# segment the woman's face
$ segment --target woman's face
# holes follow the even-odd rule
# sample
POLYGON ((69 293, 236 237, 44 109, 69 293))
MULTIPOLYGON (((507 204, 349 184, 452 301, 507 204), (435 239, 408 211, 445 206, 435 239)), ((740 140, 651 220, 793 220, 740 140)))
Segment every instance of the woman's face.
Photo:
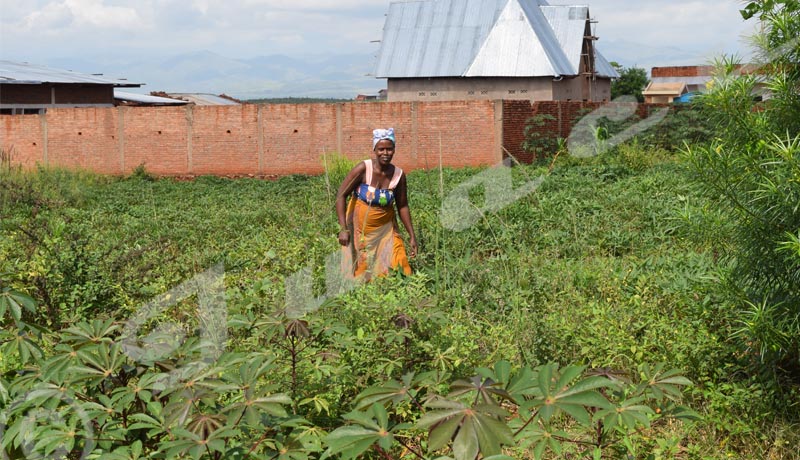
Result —
POLYGON ((383 165, 387 165, 391 163, 395 150, 394 144, 391 140, 383 139, 376 144, 374 149, 374 153, 378 162, 383 165))

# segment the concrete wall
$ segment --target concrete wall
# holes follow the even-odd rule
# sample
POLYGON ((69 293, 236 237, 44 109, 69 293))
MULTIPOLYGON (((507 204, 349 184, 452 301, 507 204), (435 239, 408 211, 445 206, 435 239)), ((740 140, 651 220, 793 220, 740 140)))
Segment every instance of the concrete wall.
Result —
POLYGON ((593 80, 582 77, 566 77, 558 81, 550 77, 524 78, 485 78, 471 77, 469 78, 422 78, 388 79, 388 100, 396 102, 403 101, 443 101, 466 100, 511 100, 550 101, 554 100, 577 101, 588 99, 595 101, 610 101, 610 79, 600 78, 593 80))
POLYGON ((552 77, 532 78, 489 78, 473 77, 471 78, 418 78, 388 79, 388 101, 431 101, 454 100, 553 100, 553 81, 552 77))

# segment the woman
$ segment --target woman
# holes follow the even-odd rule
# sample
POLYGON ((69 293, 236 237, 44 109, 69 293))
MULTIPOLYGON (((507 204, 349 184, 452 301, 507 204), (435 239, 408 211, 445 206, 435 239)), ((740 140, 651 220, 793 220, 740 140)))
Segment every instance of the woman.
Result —
POLYGON ((402 170, 391 163, 395 150, 394 128, 373 130, 373 159, 362 161, 349 172, 339 189, 336 201, 336 208, 340 229, 338 240, 344 248, 344 269, 356 277, 362 277, 366 280, 387 273, 389 269, 399 269, 408 275, 411 271, 403 242, 398 231, 395 210, 409 235, 410 257, 416 257, 417 244, 408 205, 406 178, 402 170), (347 197, 351 197, 348 205, 347 197))

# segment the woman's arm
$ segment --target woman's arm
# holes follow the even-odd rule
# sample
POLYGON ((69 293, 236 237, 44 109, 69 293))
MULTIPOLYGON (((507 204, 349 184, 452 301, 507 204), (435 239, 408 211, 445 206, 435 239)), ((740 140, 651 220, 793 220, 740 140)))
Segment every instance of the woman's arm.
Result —
POLYGON ((412 258, 416 256, 418 249, 416 238, 412 222, 408 202, 406 177, 403 173, 396 188, 396 195, 395 199, 400 219, 409 235, 409 256, 412 258))
POLYGON ((359 162, 347 175, 338 190, 335 203, 337 216, 340 229, 338 237, 340 244, 344 246, 348 244, 350 239, 349 229, 347 229, 346 214, 346 200, 363 180, 366 169, 365 162, 359 162))

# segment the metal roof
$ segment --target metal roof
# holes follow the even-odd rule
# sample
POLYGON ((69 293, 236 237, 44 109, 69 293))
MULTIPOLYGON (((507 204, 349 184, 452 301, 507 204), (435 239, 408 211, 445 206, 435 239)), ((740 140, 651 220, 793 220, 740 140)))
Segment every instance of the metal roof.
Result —
POLYGON ((0 60, 0 83, 5 84, 36 84, 51 83, 84 84, 112 85, 116 87, 139 87, 143 84, 130 82, 124 79, 117 79, 105 77, 99 75, 85 74, 68 70, 56 69, 45 66, 29 64, 29 63, 0 60))
POLYGON ((680 95, 687 92, 687 87, 685 82, 672 82, 666 83, 650 82, 647 87, 642 93, 644 95, 680 95))
POLYGON ((196 105, 240 105, 239 103, 229 99, 212 94, 196 93, 168 93, 168 96, 193 103, 196 105))
POLYGON ((137 103, 155 105, 185 105, 189 103, 187 101, 163 97, 129 92, 114 89, 114 98, 118 100, 137 103))
MULTIPOLYGON (((385 24, 375 75, 379 78, 444 77, 460 76, 475 77, 516 77, 578 75, 586 21, 589 16, 588 6, 551 6, 544 0, 412 0, 391 3, 385 24)), ((617 73, 600 54, 596 53, 595 67, 599 76, 618 77, 617 73)))

